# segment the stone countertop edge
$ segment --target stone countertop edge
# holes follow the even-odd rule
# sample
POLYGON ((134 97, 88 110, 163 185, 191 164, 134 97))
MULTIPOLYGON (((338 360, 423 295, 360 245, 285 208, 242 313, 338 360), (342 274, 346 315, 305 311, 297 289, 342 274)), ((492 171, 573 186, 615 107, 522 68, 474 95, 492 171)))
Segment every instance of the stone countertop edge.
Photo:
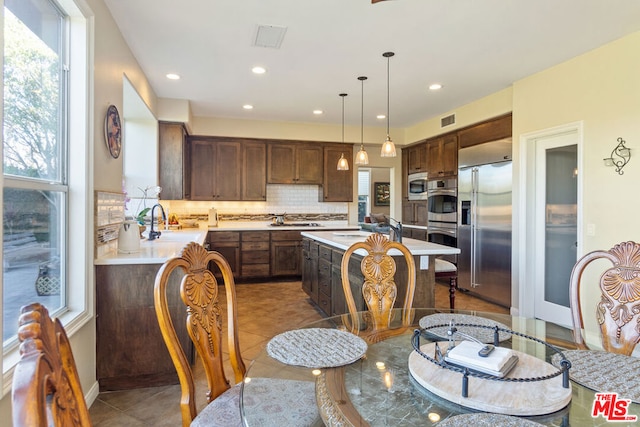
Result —
MULTIPOLYGON (((307 237, 338 249, 346 250, 353 244, 360 241, 364 241, 371 233, 360 231, 351 232, 319 231, 302 232, 302 237, 307 237)), ((456 248, 409 238, 403 238, 402 242, 409 250, 414 255, 441 255, 460 254, 460 249, 456 248)), ((400 251, 394 249, 389 252, 390 255, 401 255, 400 251)), ((366 255, 366 251, 360 249, 355 253, 361 255, 366 255)))
POLYGON ((181 230, 162 230, 161 235, 158 239, 151 241, 145 239, 141 239, 139 252, 127 254, 114 251, 94 260, 94 265, 115 265, 148 264, 163 264, 165 261, 178 255, 183 248, 190 242, 194 242, 203 245, 207 236, 207 229, 192 228, 181 230))
POLYGON ((359 225, 350 225, 345 221, 292 221, 292 223, 314 223, 321 224, 318 226, 297 226, 293 225, 281 226, 272 226, 271 222, 253 221, 220 221, 216 227, 208 227, 208 231, 269 231, 306 230, 320 230, 329 228, 335 230, 359 230, 359 225))

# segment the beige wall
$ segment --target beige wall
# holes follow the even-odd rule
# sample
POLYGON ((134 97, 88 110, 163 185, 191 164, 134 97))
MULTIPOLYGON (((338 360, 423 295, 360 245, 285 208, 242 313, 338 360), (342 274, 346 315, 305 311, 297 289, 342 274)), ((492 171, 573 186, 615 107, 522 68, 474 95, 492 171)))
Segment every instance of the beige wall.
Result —
MULTIPOLYGON (((520 135, 574 122, 582 122, 583 130, 582 162, 578 166, 582 181, 582 228, 578 229, 579 256, 596 249, 608 249, 617 243, 628 240, 640 241, 640 224, 634 219, 640 207, 640 199, 636 197, 638 184, 640 180, 640 159, 633 156, 640 147, 640 56, 640 33, 636 33, 516 82, 513 89, 514 181, 514 190, 520 186, 521 158, 525 147, 520 135), (623 137, 632 151, 632 157, 622 176, 617 174, 613 168, 603 166, 603 158, 609 157, 618 137, 623 137), (595 226, 595 236, 588 236, 585 229, 589 223, 595 226)), ((518 220, 523 205, 522 194, 514 193, 514 219, 518 220)), ((595 310, 596 293, 592 293, 584 302, 591 313, 595 310)), ((514 247, 522 243, 523 236, 517 231, 514 235, 514 247)), ((592 281, 595 276, 587 275, 592 281)))

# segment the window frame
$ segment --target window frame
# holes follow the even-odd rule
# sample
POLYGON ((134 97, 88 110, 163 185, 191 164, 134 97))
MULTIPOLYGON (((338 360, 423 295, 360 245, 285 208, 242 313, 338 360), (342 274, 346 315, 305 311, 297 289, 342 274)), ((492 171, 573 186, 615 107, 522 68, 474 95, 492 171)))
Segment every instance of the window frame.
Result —
MULTIPOLYGON (((66 292, 64 309, 55 312, 70 338, 94 318, 93 232, 93 177, 90 166, 93 160, 94 127, 93 122, 93 78, 92 73, 95 19, 92 11, 84 0, 51 0, 65 16, 65 46, 64 71, 66 75, 66 113, 63 117, 65 122, 63 137, 67 138, 66 164, 63 169, 66 179, 67 194, 65 206, 66 225, 64 237, 66 244, 66 292), (69 231, 73 223, 73 234, 69 231)), ((14 367, 19 359, 18 345, 16 343, 0 352, 2 371, 0 378, 0 398, 11 391, 14 367)), ((2 208, 4 188, 7 182, 21 186, 26 185, 21 178, 6 178, 0 173, 0 208, 2 208)), ((3 321, 2 316, 4 301, 0 301, 0 329, 3 321)), ((48 184, 47 190, 59 189, 58 184, 48 184)), ((3 289, 3 280, 0 275, 0 293, 3 289)), ((4 18, 0 27, 4 32, 4 18)), ((0 85, 4 94, 3 81, 0 85)))

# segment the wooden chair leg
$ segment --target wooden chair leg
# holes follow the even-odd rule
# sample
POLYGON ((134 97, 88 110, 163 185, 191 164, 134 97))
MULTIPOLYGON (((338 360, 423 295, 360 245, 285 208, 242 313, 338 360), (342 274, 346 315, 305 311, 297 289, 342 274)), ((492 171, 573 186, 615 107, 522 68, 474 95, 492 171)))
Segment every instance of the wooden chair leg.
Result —
POLYGON ((449 290, 450 296, 449 294, 450 305, 450 309, 454 310, 455 306, 455 294, 457 286, 457 278, 456 276, 452 276, 451 278, 450 276, 449 290))

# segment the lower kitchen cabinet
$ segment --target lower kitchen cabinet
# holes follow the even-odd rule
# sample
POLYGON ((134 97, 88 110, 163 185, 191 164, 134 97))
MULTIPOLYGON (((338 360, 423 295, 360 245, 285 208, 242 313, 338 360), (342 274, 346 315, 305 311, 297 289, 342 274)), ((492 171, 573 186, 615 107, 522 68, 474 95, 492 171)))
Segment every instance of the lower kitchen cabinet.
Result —
POLYGON ((302 273, 302 242, 300 232, 291 230, 289 231, 281 231, 271 232, 271 276, 286 276, 295 275, 300 276, 302 273))
POLYGON ((318 298, 318 280, 319 244, 316 242, 309 239, 303 239, 302 245, 303 249, 303 260, 302 283, 302 289, 311 297, 312 301, 317 302, 318 298))
POLYGON ((270 236, 268 231, 247 231, 241 233, 241 265, 240 276, 244 278, 263 277, 268 277, 270 274, 270 236))
MULTIPOLYGON (((95 267, 96 277, 96 373, 100 391, 117 390, 165 385, 179 383, 176 371, 161 334, 154 307, 154 282, 161 264, 129 264, 125 265, 99 265, 95 267)), ((168 301, 170 313, 175 325, 186 325, 186 310, 179 293, 182 272, 177 270, 171 274, 168 290, 168 301)), ((188 358, 193 361, 193 346, 186 329, 177 327, 176 332, 188 358)))
POLYGON ((402 224, 421 225, 426 226, 428 219, 428 208, 427 201, 425 200, 414 201, 404 200, 402 204, 402 224))
MULTIPOLYGON (((235 277, 238 278, 241 271, 240 266, 240 232, 234 231, 216 231, 208 233, 207 241, 209 245, 210 250, 219 252, 228 262, 235 277)), ((209 267, 219 279, 221 276, 219 270, 212 262, 209 267)))

